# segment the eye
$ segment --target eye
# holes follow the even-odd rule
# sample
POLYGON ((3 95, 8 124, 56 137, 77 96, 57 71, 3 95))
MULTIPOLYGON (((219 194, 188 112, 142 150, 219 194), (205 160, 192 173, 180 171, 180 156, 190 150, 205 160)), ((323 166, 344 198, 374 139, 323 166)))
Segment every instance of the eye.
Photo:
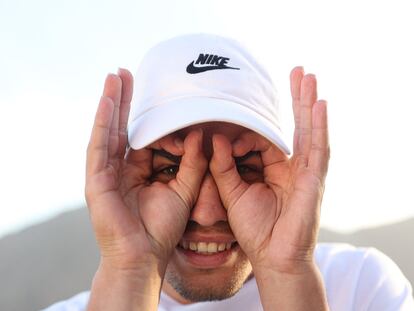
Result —
POLYGON ((180 166, 174 165, 173 166, 169 166, 165 168, 164 168, 157 173, 159 174, 163 174, 167 176, 175 176, 177 174, 179 167, 180 166))
POLYGON ((256 166, 247 165, 243 165, 239 164, 238 166, 237 164, 237 170, 241 178, 246 182, 250 184, 257 182, 263 182, 263 173, 261 169, 256 167, 256 166))
POLYGON ((179 167, 178 165, 168 165, 170 166, 166 166, 158 168, 159 169, 154 168, 153 174, 151 178, 152 182, 157 181, 164 183, 168 183, 170 180, 174 179, 178 171, 179 167))
POLYGON ((249 173, 255 170, 253 170, 253 169, 248 166, 244 165, 238 165, 237 168, 238 173, 241 175, 249 173))

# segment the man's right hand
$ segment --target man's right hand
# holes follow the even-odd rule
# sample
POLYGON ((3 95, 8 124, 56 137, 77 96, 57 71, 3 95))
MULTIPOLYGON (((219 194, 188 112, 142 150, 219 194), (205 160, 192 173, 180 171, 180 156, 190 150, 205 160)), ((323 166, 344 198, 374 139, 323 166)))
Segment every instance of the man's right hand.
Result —
MULTIPOLYGON (((197 199, 201 181, 207 166, 207 162, 202 153, 202 132, 191 132, 182 143, 177 143, 177 137, 168 136, 157 142, 157 147, 182 157, 176 178, 166 183, 152 181, 152 149, 127 150, 127 125, 133 86, 133 76, 126 70, 120 69, 118 75, 112 74, 107 76, 104 89, 96 115, 87 152, 86 179, 85 194, 95 235, 101 252, 101 262, 92 288, 91 305, 102 310, 104 306, 102 299, 112 296, 106 287, 120 285, 111 292, 134 292, 133 286, 136 286, 138 301, 148 294, 158 296, 168 259, 183 233, 188 220, 191 208, 197 199), (124 284, 116 278, 129 274, 138 276, 137 281, 144 284, 124 284), (93 304, 94 297, 103 303, 93 304)), ((122 310, 122 303, 117 305, 117 310, 122 310)), ((147 310, 152 309, 153 303, 150 303, 147 310)), ((110 307, 111 302, 104 307, 110 307)))

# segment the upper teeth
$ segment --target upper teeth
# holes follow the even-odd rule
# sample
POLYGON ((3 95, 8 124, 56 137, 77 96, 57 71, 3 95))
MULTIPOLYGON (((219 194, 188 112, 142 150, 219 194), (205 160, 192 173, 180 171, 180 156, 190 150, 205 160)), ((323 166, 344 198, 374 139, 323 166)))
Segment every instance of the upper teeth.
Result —
POLYGON ((232 244, 231 242, 229 243, 204 242, 201 242, 185 241, 181 240, 179 244, 181 247, 185 249, 189 249, 195 251, 199 253, 215 253, 230 249, 232 244))

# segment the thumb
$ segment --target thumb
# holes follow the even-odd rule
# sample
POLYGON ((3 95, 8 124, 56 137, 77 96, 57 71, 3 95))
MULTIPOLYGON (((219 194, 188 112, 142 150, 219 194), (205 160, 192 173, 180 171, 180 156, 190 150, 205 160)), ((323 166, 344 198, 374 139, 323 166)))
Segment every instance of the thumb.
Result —
POLYGON ((225 208, 228 209, 235 205, 238 200, 247 189, 248 185, 239 175, 232 153, 232 146, 226 137, 217 133, 212 139, 213 145, 213 155, 210 164, 210 171, 215 181, 219 191, 220 196, 225 208))
POLYGON ((202 151, 203 134, 202 130, 197 130, 189 133, 184 141, 184 151, 176 177, 176 178, 170 181, 169 185, 180 197, 189 209, 194 205, 198 197, 201 183, 207 168, 207 161, 202 151))

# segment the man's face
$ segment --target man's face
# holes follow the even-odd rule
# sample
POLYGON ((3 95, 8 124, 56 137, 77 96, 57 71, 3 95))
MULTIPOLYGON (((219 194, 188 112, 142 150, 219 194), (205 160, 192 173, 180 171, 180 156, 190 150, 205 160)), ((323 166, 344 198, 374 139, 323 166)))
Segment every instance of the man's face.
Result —
MULTIPOLYGON (((236 241, 227 218, 227 213, 221 201, 216 184, 208 170, 202 182, 198 198, 192 209, 185 231, 169 262, 165 276, 163 287, 164 292, 182 303, 224 299, 232 296, 239 290, 251 274, 252 270, 250 263, 236 241)), ((239 126, 226 123, 213 122, 192 126, 173 134, 179 136, 182 140, 192 129, 203 128, 203 152, 207 160, 211 160, 212 152, 212 137, 215 133, 225 135, 230 142, 234 142, 243 132, 251 131, 239 126)), ((251 183, 263 181, 263 166, 260 155, 255 152, 249 152, 245 156, 235 159, 240 176, 247 182, 251 183)), ((177 158, 171 155, 169 151, 164 149, 160 152, 154 152, 153 161, 153 170, 159 171, 154 179, 165 183, 174 178, 179 166, 177 158)), ((160 151, 157 141, 151 146, 160 151)))

